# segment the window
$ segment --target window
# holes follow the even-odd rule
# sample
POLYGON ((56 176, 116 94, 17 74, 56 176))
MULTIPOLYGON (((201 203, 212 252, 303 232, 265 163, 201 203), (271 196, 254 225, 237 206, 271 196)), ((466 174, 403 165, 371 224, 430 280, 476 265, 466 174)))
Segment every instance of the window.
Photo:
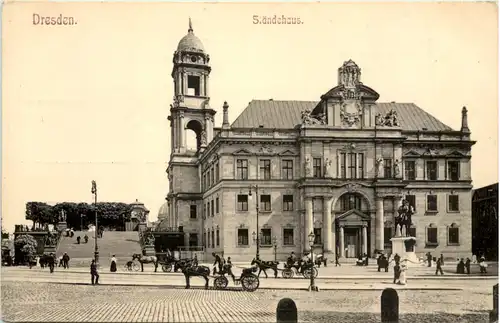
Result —
POLYGON ((314 243, 315 245, 319 245, 322 244, 321 234, 322 230, 321 228, 314 228, 314 243))
POLYGON ((362 153, 358 153, 358 172, 359 170, 358 178, 364 178, 364 154, 362 153))
POLYGON ((214 238, 215 234, 215 232, 212 228, 211 236, 212 248, 215 248, 215 236, 214 238))
POLYGON ((408 232, 409 236, 414 237, 416 237, 416 228, 414 227, 410 227, 408 230, 408 232))
POLYGON ((283 195, 283 211, 292 211, 294 210, 293 199, 293 195, 283 195))
POLYGON ((356 154, 354 153, 350 153, 348 154, 349 158, 348 170, 349 178, 357 178, 356 173, 356 154))
POLYGON ((416 196, 414 195, 406 195, 405 198, 407 202, 408 200, 409 205, 413 207, 414 210, 416 210, 416 196))
POLYGON ((218 182, 219 180, 219 164, 217 164, 219 163, 215 164, 215 181, 218 182))
POLYGON ((392 243, 390 239, 392 238, 392 227, 384 227, 384 245, 391 245, 392 243))
POLYGON ((384 174, 384 178, 392 178, 392 169, 393 171, 392 163, 392 159, 384 159, 383 162, 384 174))
POLYGON ((260 160, 259 173, 259 179, 262 179, 267 180, 271 179, 271 161, 269 160, 260 160))
POLYGON ((432 225, 427 228, 427 242, 426 240, 427 245, 438 245, 438 232, 437 228, 432 225))
POLYGON ((248 179, 248 160, 244 159, 238 159, 237 162, 237 178, 235 179, 246 180, 248 179))
POLYGON ((459 228, 454 224, 453 224, 449 227, 448 228, 448 244, 451 245, 458 245, 459 243, 459 228))
POLYGON ((322 176, 322 168, 321 164, 322 164, 321 158, 313 158, 313 177, 316 178, 321 178, 322 176))
POLYGON ((218 214, 220 209, 218 208, 220 208, 219 203, 219 197, 216 197, 216 213, 218 214))
POLYGON ((215 170, 213 167, 210 173, 211 175, 211 185, 214 185, 215 183, 215 170))
POLYGON ((271 195, 261 195, 260 198, 260 209, 263 211, 271 211, 271 195))
POLYGON ((213 178, 211 170, 208 170, 207 176, 208 178, 208 187, 211 187, 213 183, 213 178))
POLYGON ((361 197, 355 194, 348 193, 343 195, 340 198, 340 203, 341 209, 340 211, 344 212, 348 211, 352 209, 361 210, 361 203, 362 205, 361 197))
POLYGON ((210 243, 210 231, 207 231, 207 248, 210 248, 211 244, 210 243))
POLYGON ((290 228, 286 228, 284 229, 283 230, 283 245, 288 246, 294 245, 294 229, 290 228))
POLYGON ((217 229, 216 234, 216 246, 219 247, 220 245, 220 233, 219 229, 217 229))
POLYGON ((341 153, 340 156, 340 172, 341 178, 346 178, 346 153, 341 153))
POLYGON ((457 181, 459 180, 460 176, 460 163, 457 161, 449 161, 448 164, 448 180, 457 181))
POLYGON ((457 195, 448 195, 448 211, 451 212, 458 212, 459 210, 459 196, 457 195))
POLYGON ((190 205, 190 218, 192 219, 196 219, 197 217, 197 206, 195 205, 190 205))
POLYGON ((425 209, 429 212, 436 212, 438 211, 437 200, 437 195, 427 195, 427 209, 425 209))
POLYGON ((198 234, 196 233, 190 233, 189 236, 189 245, 190 247, 194 247, 198 246, 198 234))
POLYGON ((427 161, 426 164, 426 169, 427 179, 430 180, 437 180, 438 178, 438 172, 437 165, 437 161, 427 161))
POLYGON ((415 180, 416 178, 415 165, 415 161, 405 161, 404 165, 405 169, 405 179, 408 180, 415 180))
POLYGON ((214 210, 214 200, 212 200, 211 203, 211 213, 212 217, 213 217, 215 213, 214 210))
POLYGON ((237 231, 238 237, 238 246, 247 246, 249 245, 248 240, 248 229, 238 229, 238 233, 237 231))
POLYGON ((207 247, 207 234, 208 233, 204 232, 203 237, 203 246, 206 247, 207 247))
POLYGON ((203 176, 203 184, 205 191, 208 187, 207 182, 207 175, 206 172, 203 176))
POLYGON ((204 210, 203 217, 206 218, 207 216, 207 208, 205 204, 203 204, 203 210, 204 208, 203 212, 204 210))
POLYGON ((282 163, 282 179, 289 180, 293 179, 293 160, 283 160, 282 163))
POLYGON ((237 210, 240 211, 248 211, 248 196, 246 195, 238 195, 237 198, 237 210))
POLYGON ((262 228, 261 231, 261 238, 260 245, 264 245, 267 246, 272 245, 271 233, 271 229, 269 228, 262 228))
POLYGON ((187 80, 187 95, 194 96, 200 96, 200 77, 198 76, 192 75, 188 75, 187 80))

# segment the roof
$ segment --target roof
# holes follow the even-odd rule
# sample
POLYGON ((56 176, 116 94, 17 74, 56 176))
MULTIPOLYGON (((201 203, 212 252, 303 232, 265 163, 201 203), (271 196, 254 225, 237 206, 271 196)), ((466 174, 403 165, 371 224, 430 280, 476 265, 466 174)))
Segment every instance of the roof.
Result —
MULTIPOLYGON (((231 127, 238 128, 257 128, 261 127, 275 129, 293 129, 297 125, 301 123, 301 112, 306 109, 313 110, 319 102, 317 101, 289 101, 267 100, 252 100, 242 113, 236 118, 231 127)), ((384 114, 393 109, 398 113, 401 128, 405 131, 416 131, 425 129, 428 131, 453 131, 453 129, 440 121, 413 103, 376 103, 379 113, 384 114)))
POLYGON ((191 19, 189 19, 189 25, 188 34, 183 37, 178 44, 177 51, 197 51, 204 52, 204 47, 200 39, 196 36, 194 34, 192 26, 191 19))

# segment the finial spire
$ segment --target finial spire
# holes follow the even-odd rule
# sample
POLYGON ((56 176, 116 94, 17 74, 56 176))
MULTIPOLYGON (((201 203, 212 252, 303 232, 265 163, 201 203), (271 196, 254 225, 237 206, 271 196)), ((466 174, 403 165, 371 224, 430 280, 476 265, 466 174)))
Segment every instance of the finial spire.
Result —
POLYGON ((190 16, 189 18, 189 27, 188 32, 193 32, 192 23, 190 16))
POLYGON ((462 117, 461 132, 464 132, 469 133, 470 131, 469 127, 468 126, 468 119, 467 112, 468 112, 466 107, 464 106, 462 110, 462 117))

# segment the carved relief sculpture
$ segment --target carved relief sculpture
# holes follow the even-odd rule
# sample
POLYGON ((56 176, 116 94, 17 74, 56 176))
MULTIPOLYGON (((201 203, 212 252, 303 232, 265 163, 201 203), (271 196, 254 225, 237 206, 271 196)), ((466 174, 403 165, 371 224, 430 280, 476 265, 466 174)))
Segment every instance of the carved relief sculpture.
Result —
POLYGON ((395 178, 399 178, 400 176, 400 163, 398 159, 397 158, 394 162, 394 176, 395 178))
POLYGON ((273 148, 270 147, 266 145, 264 145, 260 148, 259 152, 262 153, 270 154, 274 153, 274 152, 273 148))
POLYGON ((350 102, 344 102, 340 110, 340 116, 343 124, 348 126, 351 127, 359 124, 361 120, 362 112, 361 106, 358 102, 352 101, 350 102))
POLYGON ((205 130, 202 130, 200 136, 200 143, 202 146, 206 146, 207 144, 207 135, 205 130))
POLYGON ((311 159, 308 157, 306 157, 304 166, 305 168, 305 173, 306 177, 310 176, 311 174, 311 159))
POLYGON ((325 160, 325 170, 324 174, 326 174, 323 176, 328 177, 332 177, 330 171, 331 171, 331 167, 332 161, 327 158, 325 160))
POLYGON ((375 122, 377 126, 394 127, 398 127, 399 123, 397 111, 396 111, 392 109, 383 117, 379 112, 376 116, 375 122))
POLYGON ((322 113, 318 116, 313 116, 311 115, 312 111, 310 109, 306 109, 301 112, 302 125, 325 125, 326 123, 326 115, 322 113))

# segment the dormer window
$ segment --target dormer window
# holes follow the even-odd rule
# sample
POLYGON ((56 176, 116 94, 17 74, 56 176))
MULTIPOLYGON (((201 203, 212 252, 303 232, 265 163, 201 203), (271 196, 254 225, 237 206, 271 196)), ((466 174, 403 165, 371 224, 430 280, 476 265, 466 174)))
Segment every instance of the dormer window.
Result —
POLYGON ((195 96, 199 96, 200 94, 200 76, 188 75, 188 80, 187 84, 188 88, 187 91, 187 95, 195 96))

